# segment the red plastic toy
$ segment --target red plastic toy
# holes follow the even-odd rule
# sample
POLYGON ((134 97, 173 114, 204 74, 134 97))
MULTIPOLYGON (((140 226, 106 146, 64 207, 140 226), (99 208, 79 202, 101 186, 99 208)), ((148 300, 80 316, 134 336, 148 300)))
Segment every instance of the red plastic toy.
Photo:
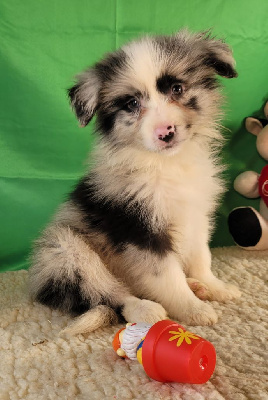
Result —
POLYGON ((149 377, 162 382, 173 382, 201 384, 207 382, 213 373, 216 362, 216 352, 214 346, 208 341, 199 336, 188 331, 183 327, 175 322, 170 320, 162 320, 153 325, 149 325, 144 323, 129 324, 124 328, 117 332, 113 341, 113 349, 122 357, 129 358, 133 360, 137 360, 142 364, 145 371, 149 377))

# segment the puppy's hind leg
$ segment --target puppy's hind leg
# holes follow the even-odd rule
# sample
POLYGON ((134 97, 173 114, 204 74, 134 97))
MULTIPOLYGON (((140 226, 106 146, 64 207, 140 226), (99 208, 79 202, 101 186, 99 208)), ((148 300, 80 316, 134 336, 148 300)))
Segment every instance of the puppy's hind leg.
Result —
MULTIPOLYGON (((33 255, 33 265, 30 270, 30 290, 33 298, 39 302, 54 309, 58 309, 74 316, 80 315, 101 305, 96 313, 91 315, 91 324, 88 322, 86 326, 87 330, 93 330, 97 328, 99 324, 113 320, 116 316, 115 310, 121 306, 122 297, 129 295, 127 289, 117 281, 115 277, 111 275, 96 252, 92 250, 85 240, 82 234, 77 234, 74 230, 67 226, 56 224, 48 227, 41 238, 36 244, 33 255)), ((80 327, 83 331, 81 324, 80 327)))
POLYGON ((84 333, 92 331, 101 326, 116 322, 116 312, 121 312, 128 321, 137 317, 143 318, 151 311, 159 320, 165 313, 161 306, 151 302, 145 305, 145 300, 141 300, 131 295, 128 289, 110 273, 96 252, 92 250, 81 234, 77 233, 69 227, 55 224, 49 227, 37 243, 33 256, 33 265, 30 270, 30 290, 34 299, 47 306, 76 316, 82 314, 70 328, 70 333, 84 333))

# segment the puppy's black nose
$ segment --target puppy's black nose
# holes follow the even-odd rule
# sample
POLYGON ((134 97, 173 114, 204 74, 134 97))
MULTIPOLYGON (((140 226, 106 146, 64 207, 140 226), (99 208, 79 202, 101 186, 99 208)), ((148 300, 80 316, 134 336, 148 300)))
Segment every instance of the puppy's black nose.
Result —
POLYGON ((159 140, 161 140, 167 143, 168 143, 172 140, 174 136, 174 132, 169 132, 167 135, 163 136, 159 136, 159 140))

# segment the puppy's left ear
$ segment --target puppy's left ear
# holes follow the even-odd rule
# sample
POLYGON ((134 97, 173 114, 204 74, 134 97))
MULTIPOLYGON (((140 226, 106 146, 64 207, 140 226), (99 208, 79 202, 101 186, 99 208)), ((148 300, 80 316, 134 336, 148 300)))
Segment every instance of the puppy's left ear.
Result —
POLYGON ((228 45, 221 40, 213 39, 208 36, 204 38, 205 46, 207 54, 204 59, 204 64, 208 67, 212 68, 216 74, 226 78, 234 78, 238 76, 238 75, 235 69, 235 61, 233 57, 232 51, 228 45))
POLYGON ((74 110, 79 121, 81 127, 85 127, 90 121, 93 117, 95 113, 97 108, 98 100, 100 85, 99 79, 93 67, 77 77, 77 83, 73 87, 68 90, 68 94, 71 102, 71 105, 74 110))

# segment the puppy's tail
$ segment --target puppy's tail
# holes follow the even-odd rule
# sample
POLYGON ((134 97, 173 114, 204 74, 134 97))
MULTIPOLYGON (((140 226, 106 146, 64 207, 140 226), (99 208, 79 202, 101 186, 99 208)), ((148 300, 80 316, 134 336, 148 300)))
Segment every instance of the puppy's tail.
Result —
POLYGON ((59 333, 66 333, 72 335, 89 333, 94 331, 99 328, 110 325, 118 323, 118 316, 115 311, 111 308, 105 305, 98 305, 75 319, 72 323, 59 333))

